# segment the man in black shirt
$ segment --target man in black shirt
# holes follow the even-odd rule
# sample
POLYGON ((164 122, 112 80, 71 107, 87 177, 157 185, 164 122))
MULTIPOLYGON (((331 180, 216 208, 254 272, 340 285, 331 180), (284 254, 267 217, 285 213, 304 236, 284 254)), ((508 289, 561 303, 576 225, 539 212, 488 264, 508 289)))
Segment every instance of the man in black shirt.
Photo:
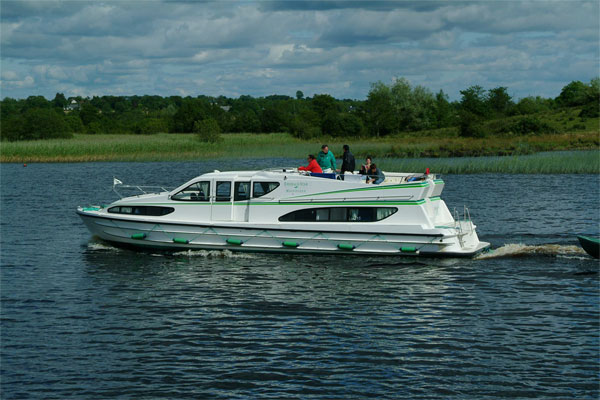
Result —
POLYGON ((347 172, 353 173, 355 169, 355 159, 353 155, 350 151, 348 145, 344 145, 343 148, 344 153, 343 154, 341 170, 341 176, 343 180, 344 178, 344 173, 347 172))

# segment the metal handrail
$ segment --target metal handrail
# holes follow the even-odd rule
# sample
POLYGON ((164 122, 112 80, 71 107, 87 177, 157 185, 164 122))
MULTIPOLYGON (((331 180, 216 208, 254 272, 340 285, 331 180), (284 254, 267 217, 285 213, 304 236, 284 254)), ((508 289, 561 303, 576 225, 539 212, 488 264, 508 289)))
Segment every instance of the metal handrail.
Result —
POLYGON ((112 189, 121 199, 124 197, 117 189, 117 187, 122 188, 132 189, 136 189, 142 193, 137 196, 153 193, 168 192, 173 189, 168 187, 160 186, 135 185, 126 185, 116 178, 113 178, 113 184, 112 189), (155 189, 159 189, 162 191, 157 192, 155 189))

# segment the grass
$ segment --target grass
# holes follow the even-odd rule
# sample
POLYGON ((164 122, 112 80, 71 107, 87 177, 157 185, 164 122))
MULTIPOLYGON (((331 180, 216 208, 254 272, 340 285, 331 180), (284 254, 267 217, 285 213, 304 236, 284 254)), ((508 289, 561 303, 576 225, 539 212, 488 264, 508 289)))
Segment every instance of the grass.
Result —
POLYGON ((309 141, 302 141, 284 133, 274 134, 223 134, 221 143, 202 143, 192 134, 120 135, 76 135, 71 139, 61 139, 0 143, 0 161, 24 163, 41 162, 137 161, 175 161, 220 158, 267 158, 278 157, 304 159, 308 153, 316 155, 322 143, 327 143, 337 156, 341 156, 343 144, 349 144, 358 161, 371 154, 385 169, 422 171, 425 167, 435 167, 437 172, 531 172, 554 173, 599 173, 600 138, 597 129, 563 134, 514 137, 495 137, 483 139, 463 138, 444 132, 444 138, 436 131, 424 132, 420 135, 359 139, 322 138, 309 141), (589 150, 580 152, 555 153, 567 150, 589 150))
POLYGON ((571 151, 545 152, 528 155, 449 158, 429 158, 409 159, 387 158, 381 163, 384 169, 394 171, 411 171, 422 172, 429 167, 431 171, 438 174, 501 173, 570 174, 600 174, 600 152, 596 150, 588 150, 586 151, 571 151))

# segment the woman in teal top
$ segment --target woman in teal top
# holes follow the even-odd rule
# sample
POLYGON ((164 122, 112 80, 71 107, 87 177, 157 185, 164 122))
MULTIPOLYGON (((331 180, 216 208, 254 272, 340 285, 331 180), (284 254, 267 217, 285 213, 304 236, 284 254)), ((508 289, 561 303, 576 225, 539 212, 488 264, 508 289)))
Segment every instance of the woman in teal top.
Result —
POLYGON ((336 161, 333 152, 329 150, 326 144, 322 146, 322 148, 317 157, 317 161, 324 173, 335 172, 336 168, 336 161))

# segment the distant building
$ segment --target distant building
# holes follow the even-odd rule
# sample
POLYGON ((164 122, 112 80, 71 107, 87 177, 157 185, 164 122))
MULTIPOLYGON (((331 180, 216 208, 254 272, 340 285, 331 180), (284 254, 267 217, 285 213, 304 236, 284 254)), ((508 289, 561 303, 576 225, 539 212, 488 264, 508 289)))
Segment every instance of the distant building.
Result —
POLYGON ((74 98, 73 100, 71 100, 70 104, 65 107, 64 106, 64 111, 67 112, 78 110, 79 110, 80 106, 74 98))

